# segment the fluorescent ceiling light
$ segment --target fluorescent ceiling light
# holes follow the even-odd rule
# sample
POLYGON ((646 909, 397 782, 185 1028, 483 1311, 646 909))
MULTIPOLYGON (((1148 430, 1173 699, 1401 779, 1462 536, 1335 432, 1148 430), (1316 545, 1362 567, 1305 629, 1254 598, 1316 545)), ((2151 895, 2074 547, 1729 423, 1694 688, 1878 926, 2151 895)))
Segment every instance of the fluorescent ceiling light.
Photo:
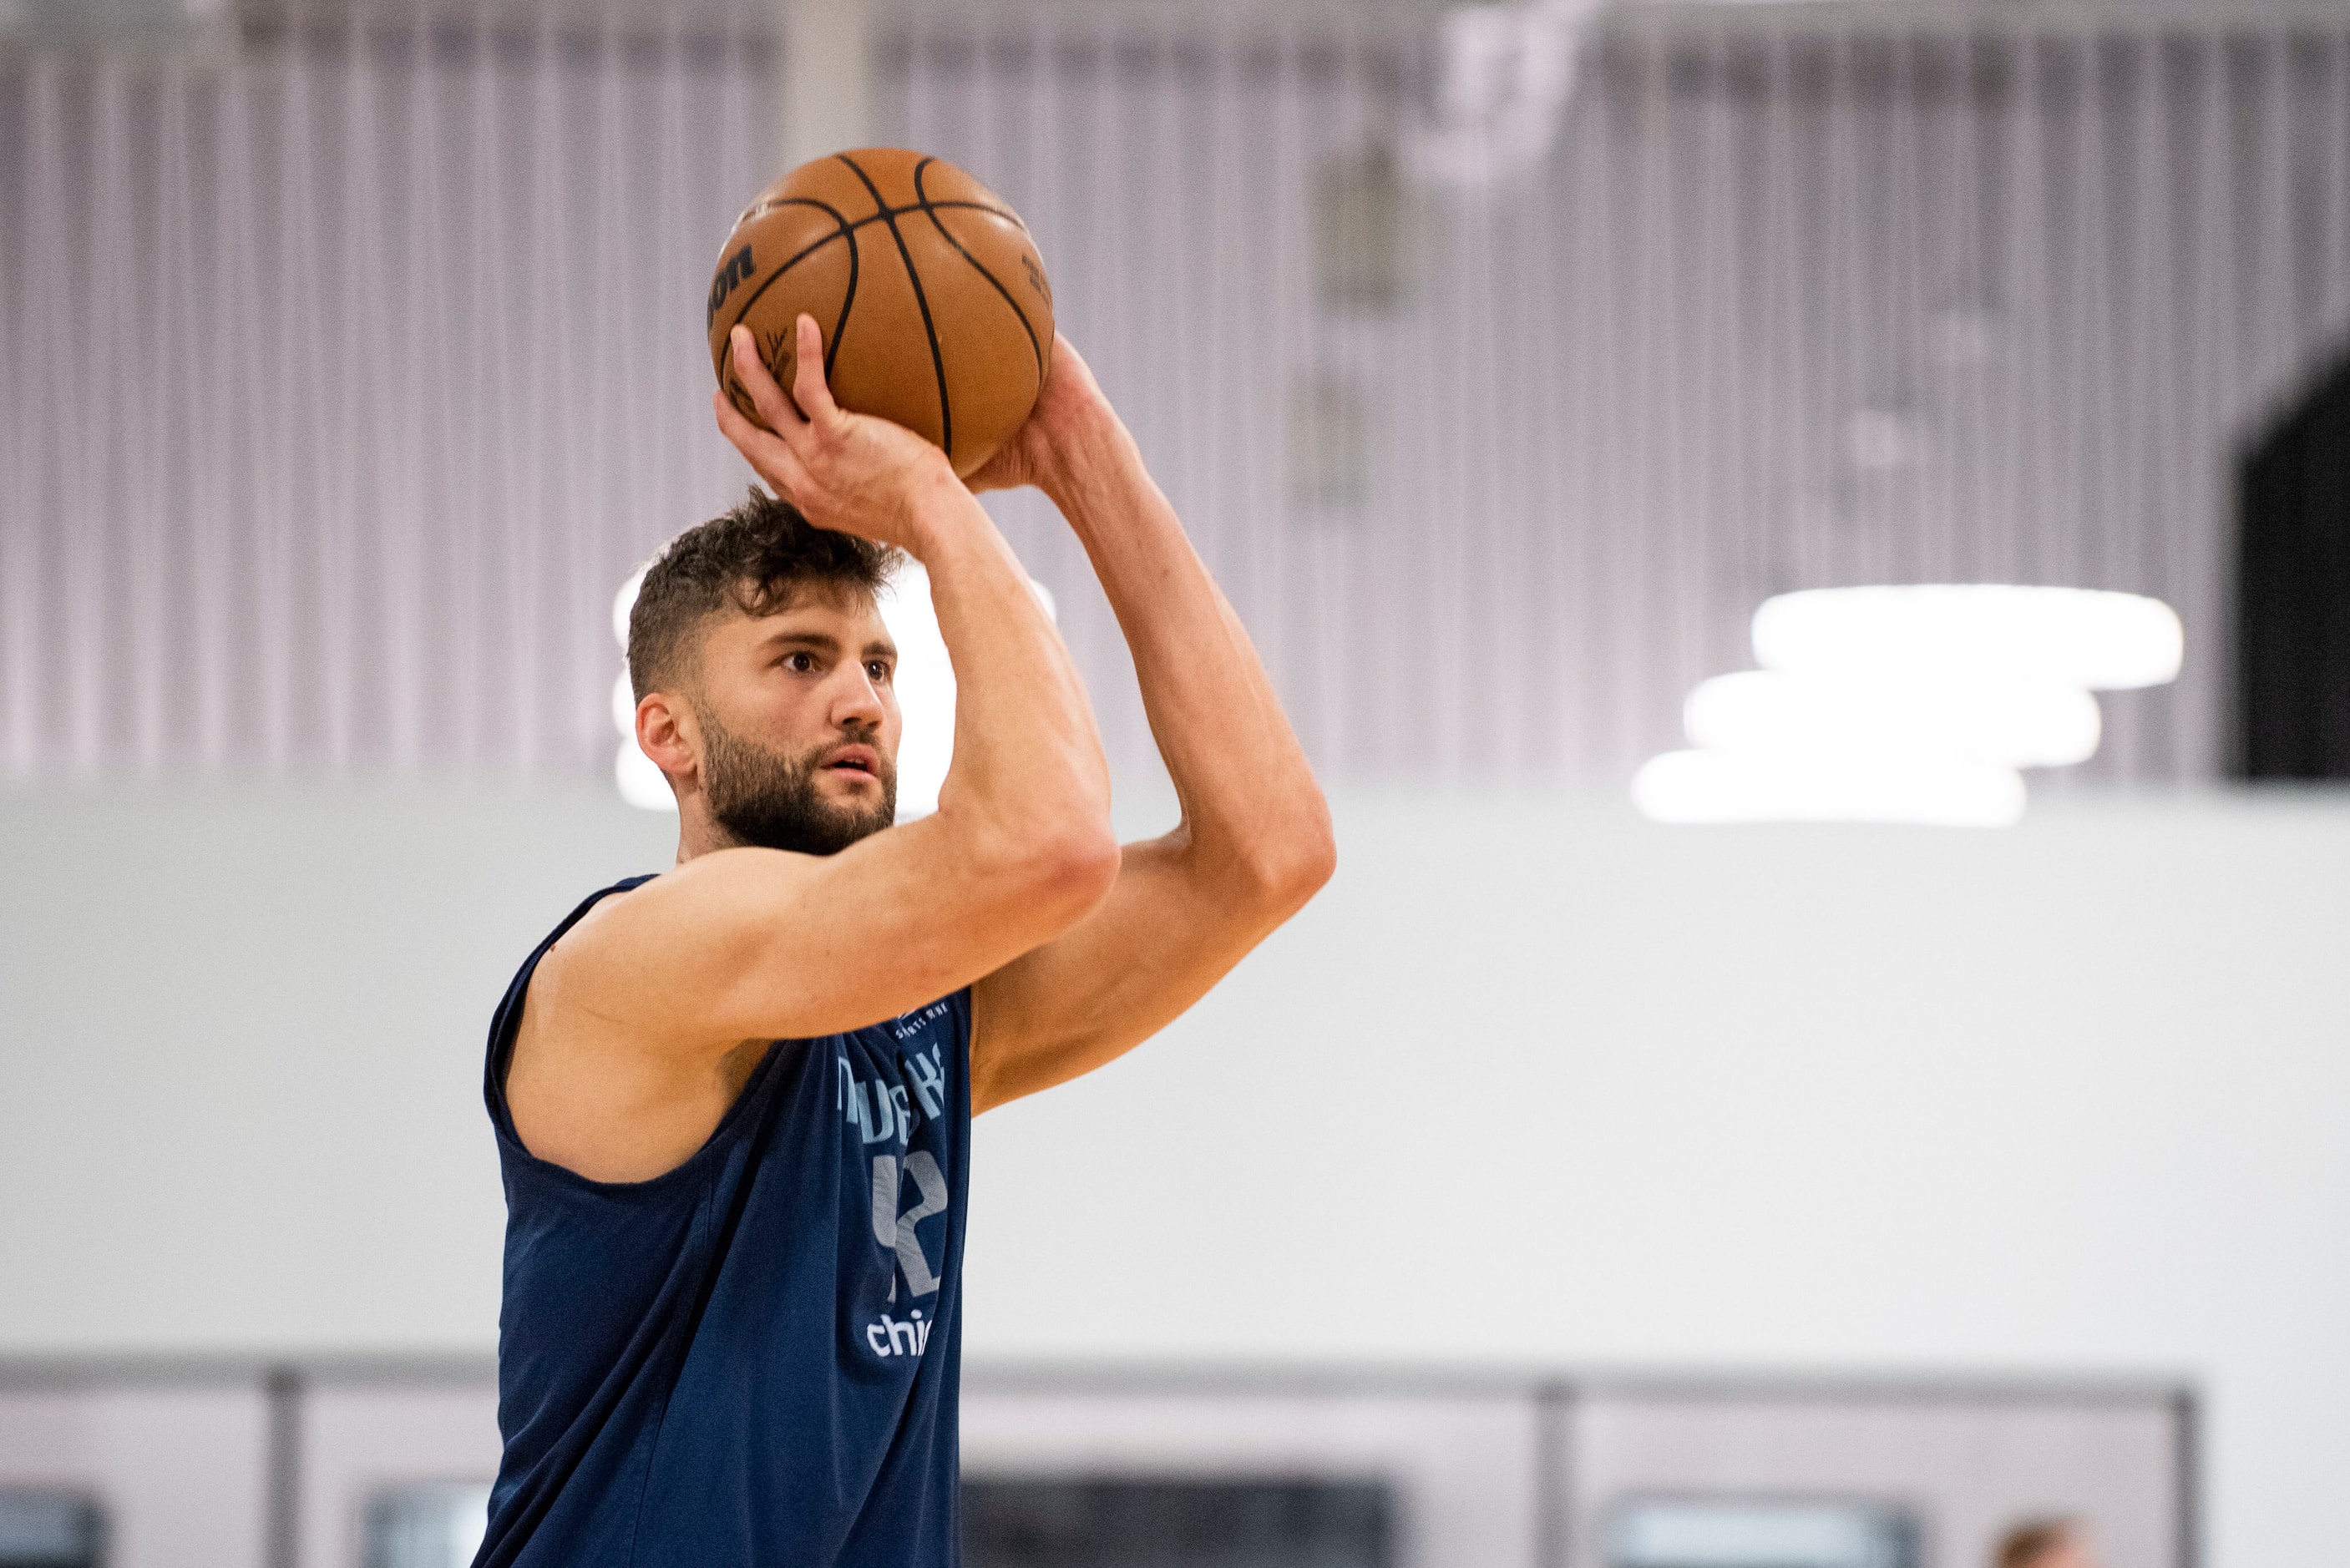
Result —
POLYGON ((897 758, 897 821, 910 821, 936 811, 938 794, 951 760, 956 693, 955 676, 936 620, 926 569, 909 557, 892 578, 880 601, 881 614, 899 654, 894 680, 902 725, 897 758))
POLYGON ((637 702, 629 673, 625 670, 617 677, 611 697, 612 716, 617 728, 622 736, 633 740, 635 730, 634 719, 637 702))
POLYGON ((1824 760, 1869 756, 1997 763, 2012 767, 2068 765, 2093 755, 2101 735, 2100 711, 2095 699, 2081 688, 2045 681, 1960 681, 1944 679, 1866 680, 1761 670, 1711 677, 1694 689, 1684 705, 1685 730, 1691 743, 1715 752, 1767 757, 1791 755, 1824 760))
MULTIPOLYGON (((673 813, 677 810, 674 794, 661 771, 641 750, 636 737, 634 719, 636 701, 628 671, 624 668, 617 679, 611 693, 611 715, 621 738, 615 762, 615 782, 625 803, 642 809, 673 813)), ((628 576, 616 594, 612 610, 613 632, 625 656, 629 619, 646 569, 640 566, 628 576)))
POLYGON ((2023 781, 2012 767, 1985 763, 1925 763, 1889 759, 1740 755, 1706 751, 1679 751, 1650 759, 1633 779, 1632 800, 1645 816, 1665 823, 1851 822, 1965 826, 2003 826, 2021 819, 2026 799, 2023 781))
POLYGON ((644 753, 632 735, 620 742, 615 761, 615 778, 619 793, 626 804, 644 809, 673 813, 677 810, 674 794, 660 769, 644 753))
POLYGON ((1775 597, 1761 605, 1752 620, 1755 658, 1768 670, 1855 678, 1928 677, 1944 680, 2054 682, 2097 690, 2132 689, 2175 680, 2183 658, 2183 632, 2177 613, 2159 600, 2130 594, 2075 588, 1997 585, 1908 585, 1806 590, 1775 597))
MULTIPOLYGON (((895 683, 902 726, 898 759, 897 820, 910 821, 931 813, 951 761, 956 702, 956 683, 952 666, 936 620, 926 568, 910 556, 892 577, 880 600, 881 614, 899 653, 895 683)), ((1045 587, 1031 578, 1030 586, 1048 618, 1057 620, 1055 598, 1045 587)))
POLYGON ((1405 149, 1409 164, 1428 178, 1461 184, 1485 185, 1539 166, 1555 140, 1573 87, 1582 30, 1598 0, 1532 0, 1528 3, 1464 5, 1444 11, 1438 24, 1433 121, 1409 131, 1405 149))
POLYGON ((639 566, 628 576, 616 593, 612 614, 614 636, 625 654, 628 646, 629 620, 647 567, 639 566))

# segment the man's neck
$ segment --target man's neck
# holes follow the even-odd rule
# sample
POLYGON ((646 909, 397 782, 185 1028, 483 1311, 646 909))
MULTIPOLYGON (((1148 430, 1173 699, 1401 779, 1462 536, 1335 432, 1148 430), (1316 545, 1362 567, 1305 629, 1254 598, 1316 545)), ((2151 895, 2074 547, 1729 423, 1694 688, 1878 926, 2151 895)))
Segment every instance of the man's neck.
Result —
POLYGON ((738 846, 736 841, 700 808, 700 799, 697 795, 680 805, 680 836, 675 865, 681 866, 692 859, 718 849, 738 846))

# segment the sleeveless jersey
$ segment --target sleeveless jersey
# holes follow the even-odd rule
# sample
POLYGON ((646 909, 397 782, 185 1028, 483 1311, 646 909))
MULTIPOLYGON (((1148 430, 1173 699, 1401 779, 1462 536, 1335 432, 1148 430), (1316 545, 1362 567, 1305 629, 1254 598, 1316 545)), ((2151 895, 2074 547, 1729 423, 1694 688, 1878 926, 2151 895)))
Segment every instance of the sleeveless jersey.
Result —
POLYGON ((961 1277, 970 1125, 968 989, 885 1023, 819 1039, 775 1041, 708 1141, 680 1167, 643 1183, 598 1183, 533 1157, 516 1137, 503 1088, 529 981, 544 952, 601 898, 650 880, 637 877, 592 895, 530 955, 495 1012, 484 1085, 508 1201, 499 1354, 499 1419, 504 1450, 475 1568, 934 1568, 959 1563, 957 1415, 961 1277))

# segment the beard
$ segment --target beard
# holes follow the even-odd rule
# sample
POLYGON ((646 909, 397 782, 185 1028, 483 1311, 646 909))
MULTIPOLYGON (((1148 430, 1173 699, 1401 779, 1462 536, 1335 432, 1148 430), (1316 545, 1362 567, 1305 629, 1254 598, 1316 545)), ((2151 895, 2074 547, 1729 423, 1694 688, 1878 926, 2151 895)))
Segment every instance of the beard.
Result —
POLYGON ((894 761, 881 752, 877 730, 852 731, 835 742, 815 748, 797 760, 728 731, 709 712, 697 712, 704 742, 701 770, 707 808, 714 823, 739 845, 827 857, 893 825, 896 780, 894 761), (874 749, 882 799, 871 808, 844 807, 827 802, 818 788, 819 757, 844 743, 865 744, 874 749))

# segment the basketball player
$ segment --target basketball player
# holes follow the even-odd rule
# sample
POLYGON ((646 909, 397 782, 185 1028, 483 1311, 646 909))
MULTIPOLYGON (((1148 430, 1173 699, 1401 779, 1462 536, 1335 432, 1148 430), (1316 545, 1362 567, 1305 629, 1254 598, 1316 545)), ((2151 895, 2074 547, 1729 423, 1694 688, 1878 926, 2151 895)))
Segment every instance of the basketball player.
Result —
POLYGON ((816 327, 802 316, 790 400, 738 327, 732 352, 765 429, 715 399, 719 425, 775 493, 678 537, 647 572, 632 615, 629 656, 639 744, 667 774, 680 806, 677 865, 591 896, 531 955, 494 1018, 485 1086, 510 1203, 499 1357, 504 1459, 478 1562, 486 1568, 938 1568, 957 1562, 957 1386, 970 1116, 1100 1067, 1168 1024, 1325 883, 1335 854, 1325 805, 1251 645, 1082 360, 1058 340, 1035 412, 973 487, 1038 485, 1081 537, 1131 647, 1148 713, 1182 805, 1174 832, 1120 850, 1110 835, 1107 772, 1086 695, 1019 563, 940 451, 899 426, 840 410, 827 390, 816 327), (922 562, 959 682, 953 760, 935 815, 890 832, 899 716, 875 590, 895 550, 922 562))

